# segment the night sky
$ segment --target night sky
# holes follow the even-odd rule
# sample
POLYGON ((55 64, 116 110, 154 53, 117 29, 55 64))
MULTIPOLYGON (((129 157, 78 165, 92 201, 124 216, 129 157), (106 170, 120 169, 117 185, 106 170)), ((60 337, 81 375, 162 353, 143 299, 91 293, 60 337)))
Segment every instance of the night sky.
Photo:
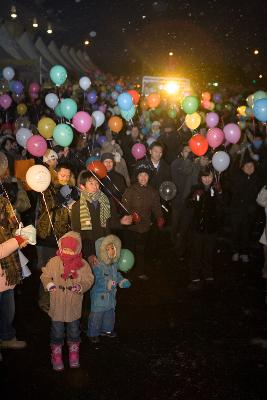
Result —
POLYGON ((16 1, 2 0, 0 14, 3 19, 10 20, 9 13, 12 3, 17 7, 18 20, 24 28, 32 32, 32 19, 36 15, 39 25, 38 32, 47 43, 53 38, 59 46, 65 44, 77 48, 84 48, 83 42, 87 38, 92 41, 88 51, 92 59, 102 70, 116 74, 127 75, 161 74, 168 70, 190 78, 208 79, 231 82, 243 82, 255 79, 264 85, 267 81, 265 75, 267 59, 266 46, 267 33, 266 24, 267 9, 261 0, 246 1, 232 0, 193 0, 189 1, 177 0, 162 1, 122 0, 21 0, 16 1), (51 22, 54 31, 52 35, 46 35, 47 22, 51 22), (259 49, 259 55, 253 55, 254 49, 259 49), (169 51, 173 51, 174 55, 170 61, 169 51), (263 74, 263 79, 258 79, 259 74, 263 74))

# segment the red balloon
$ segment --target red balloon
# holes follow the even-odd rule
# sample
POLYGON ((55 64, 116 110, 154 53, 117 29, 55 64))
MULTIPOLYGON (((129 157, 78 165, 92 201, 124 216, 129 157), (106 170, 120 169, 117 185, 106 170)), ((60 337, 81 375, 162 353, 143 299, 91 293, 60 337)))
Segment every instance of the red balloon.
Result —
POLYGON ((140 98, 140 94, 135 90, 128 90, 128 93, 132 96, 133 102, 136 106, 139 102, 140 98))
POLYGON ((88 164, 87 168, 88 170, 93 172, 99 179, 101 179, 107 176, 107 170, 104 164, 100 161, 99 161, 95 160, 97 161, 92 161, 92 162, 88 164))
POLYGON ((204 155, 207 152, 208 148, 208 143, 207 138, 200 134, 196 134, 192 136, 192 137, 189 141, 189 146, 192 152, 197 155, 200 156, 204 155))

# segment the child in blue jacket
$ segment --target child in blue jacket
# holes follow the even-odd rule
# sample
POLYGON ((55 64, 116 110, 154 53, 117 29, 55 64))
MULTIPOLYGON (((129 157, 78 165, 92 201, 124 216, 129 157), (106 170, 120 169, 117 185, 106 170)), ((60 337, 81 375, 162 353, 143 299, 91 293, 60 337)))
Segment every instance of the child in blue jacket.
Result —
POLYGON ((130 282, 121 275, 118 271, 118 261, 120 256, 121 246, 121 241, 116 235, 109 235, 108 236, 100 238, 95 242, 96 254, 98 262, 92 268, 95 279, 95 281, 90 293, 91 299, 91 309, 88 322, 88 330, 87 334, 92 343, 99 343, 99 336, 115 337, 116 335, 114 331, 116 299, 117 285, 121 288, 128 288, 131 286, 130 282))

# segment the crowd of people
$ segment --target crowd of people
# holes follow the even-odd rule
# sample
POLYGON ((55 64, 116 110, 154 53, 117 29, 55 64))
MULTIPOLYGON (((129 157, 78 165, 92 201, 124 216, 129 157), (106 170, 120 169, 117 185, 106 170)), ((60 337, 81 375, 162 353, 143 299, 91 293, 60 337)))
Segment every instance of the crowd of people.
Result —
MULTIPOLYGON (((39 272, 42 285, 40 296, 46 296, 48 303, 46 310, 51 318, 51 359, 54 370, 63 370, 62 352, 65 324, 69 355, 70 368, 79 367, 80 321, 83 307, 90 307, 87 334, 92 343, 98 343, 101 336, 115 337, 115 313, 117 288, 127 288, 139 281, 149 281, 151 271, 147 270, 147 257, 156 258, 161 244, 162 230, 170 236, 170 243, 176 255, 175 263, 187 262, 190 279, 187 286, 190 291, 204 290, 217 282, 214 273, 216 239, 226 225, 229 229, 231 262, 250 262, 250 244, 255 222, 265 220, 263 210, 267 210, 267 144, 264 124, 256 123, 254 119, 247 119, 239 142, 235 144, 224 143, 215 150, 210 148, 201 156, 194 154, 188 142, 193 133, 183 122, 183 115, 177 111, 171 119, 167 104, 150 111, 140 107, 134 118, 129 120, 120 132, 114 133, 107 124, 108 118, 114 114, 115 98, 99 92, 99 107, 105 105, 106 122, 98 129, 93 128, 86 135, 76 134, 72 144, 64 147, 50 140, 48 148, 42 157, 35 157, 17 143, 16 134, 19 128, 26 127, 35 130, 39 116, 52 116, 60 122, 62 117, 54 116, 51 110, 43 105, 44 92, 39 99, 23 100, 28 106, 23 116, 18 114, 16 107, 2 113, 0 150, 7 159, 8 167, 1 175, 0 212, 1 267, 0 284, 0 337, 2 349, 20 349, 26 346, 25 342, 17 339, 13 323, 15 312, 14 287, 22 282, 21 253, 16 250, 27 245, 28 238, 17 232, 21 220, 24 226, 32 225, 36 228, 37 238, 36 250, 37 258, 31 267, 39 272), (32 190, 19 180, 18 161, 29 161, 46 166, 51 175, 51 183, 42 194, 32 190), (121 274, 117 267, 122 247, 131 250, 135 259, 134 267, 126 274, 121 274), (220 174, 213 166, 212 157, 220 148, 228 152, 231 161, 228 169, 220 174), (138 160, 132 151, 134 144, 143 144, 147 152, 138 160), (98 160, 106 171, 103 178, 90 166, 98 160), (162 191, 163 183, 172 194, 169 199, 162 191)), ((232 100, 232 107, 218 101, 222 126, 228 122, 237 122, 236 109, 240 96, 232 100)), ((263 270, 263 277, 267 283, 267 248, 266 229, 259 240, 264 246, 265 263, 263 270)), ((91 113, 96 104, 80 104, 91 113)), ((72 97, 72 90, 69 86, 61 97, 72 97)), ((208 129, 203 122, 199 129, 204 137, 208 129)))

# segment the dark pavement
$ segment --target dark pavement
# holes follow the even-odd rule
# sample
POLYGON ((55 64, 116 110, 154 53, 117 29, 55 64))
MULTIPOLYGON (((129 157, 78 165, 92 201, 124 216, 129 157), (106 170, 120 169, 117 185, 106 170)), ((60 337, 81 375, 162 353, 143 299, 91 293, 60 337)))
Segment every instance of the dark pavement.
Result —
POLYGON ((0 364, 0 399, 50 399, 83 400, 130 399, 229 400, 267 400, 267 394, 267 308, 263 301, 263 288, 261 280, 262 250, 256 239, 253 245, 251 262, 247 264, 238 263, 234 264, 230 262, 229 244, 225 238, 218 242, 219 251, 216 256, 215 270, 216 282, 214 288, 208 288, 197 294, 191 294, 186 289, 189 279, 187 263, 177 261, 174 253, 169 248, 169 235, 167 231, 162 234, 162 248, 158 262, 149 266, 151 278, 148 282, 137 282, 129 290, 120 290, 118 296, 116 327, 119 336, 115 339, 104 338, 96 349, 83 334, 81 348, 81 369, 69 370, 67 362, 67 352, 65 346, 65 372, 53 372, 50 363, 49 334, 49 318, 37 306, 38 276, 36 272, 26 280, 17 294, 17 315, 16 322, 18 337, 27 339, 28 347, 24 350, 3 352, 4 361, 0 364))

